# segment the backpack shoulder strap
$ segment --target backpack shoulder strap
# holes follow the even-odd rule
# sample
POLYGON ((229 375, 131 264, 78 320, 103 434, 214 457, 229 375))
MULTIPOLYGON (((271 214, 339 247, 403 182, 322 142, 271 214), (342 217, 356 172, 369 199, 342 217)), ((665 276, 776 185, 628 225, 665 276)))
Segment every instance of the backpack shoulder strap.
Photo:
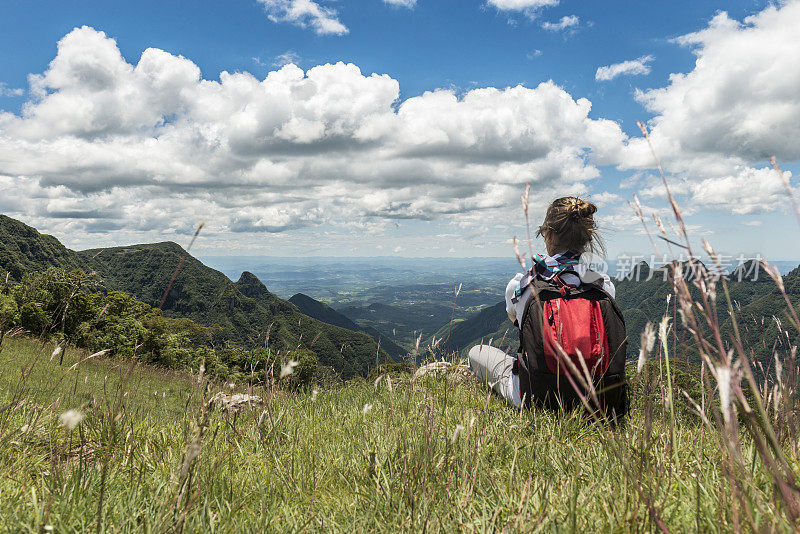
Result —
POLYGON ((552 297, 560 294, 558 286, 553 282, 534 277, 529 284, 532 294, 526 303, 523 311, 523 315, 520 319, 519 323, 520 327, 524 322, 529 313, 530 308, 535 305, 541 306, 541 300, 548 300, 552 297), (554 295, 548 295, 548 293, 552 293, 554 295))

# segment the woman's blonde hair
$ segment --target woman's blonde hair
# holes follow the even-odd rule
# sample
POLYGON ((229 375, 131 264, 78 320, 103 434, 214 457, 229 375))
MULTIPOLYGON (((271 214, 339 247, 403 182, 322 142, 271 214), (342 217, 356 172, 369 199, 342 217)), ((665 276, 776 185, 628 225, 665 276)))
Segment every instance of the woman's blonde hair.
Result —
POLYGON ((572 250, 580 253, 587 252, 604 254, 605 248, 599 235, 597 226, 593 216, 597 209, 596 205, 577 196, 568 196, 555 199, 548 208, 543 224, 539 228, 536 235, 541 235, 558 249, 572 250))

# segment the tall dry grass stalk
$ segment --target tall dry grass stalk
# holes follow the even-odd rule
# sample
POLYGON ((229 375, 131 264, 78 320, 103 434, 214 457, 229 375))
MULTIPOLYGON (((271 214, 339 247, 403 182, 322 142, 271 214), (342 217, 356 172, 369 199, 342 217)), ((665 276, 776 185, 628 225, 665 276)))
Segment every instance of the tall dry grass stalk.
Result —
MULTIPOLYGON (((683 264, 673 261, 670 265, 670 280, 676 297, 674 306, 683 326, 691 335, 702 362, 702 370, 710 373, 703 377, 705 387, 702 400, 688 398, 704 425, 717 430, 712 434, 724 456, 723 470, 734 506, 731 510, 735 531, 745 526, 753 530, 760 530, 755 518, 777 513, 793 528, 800 527, 800 492, 796 470, 796 440, 791 447, 794 457, 792 462, 787 458, 786 435, 794 437, 800 421, 795 384, 797 346, 790 346, 790 358, 784 364, 775 352, 776 374, 774 378, 765 375, 761 384, 757 381, 754 371, 755 354, 753 349, 745 346, 741 337, 736 308, 731 300, 727 278, 719 275, 722 271, 719 257, 708 242, 703 239, 703 248, 717 268, 712 273, 697 260, 683 264), (753 476, 756 457, 760 460, 775 489, 773 505, 750 497, 758 483, 753 476), (720 402, 706 404, 705 395, 711 396, 715 389, 720 402), (730 331, 723 330, 721 317, 729 317, 730 331), (720 288, 724 299, 719 307, 720 288), (785 367, 790 370, 786 373, 780 371, 785 367), (752 450, 747 450, 748 441, 752 450)), ((638 123, 653 154, 675 218, 679 226, 682 243, 676 243, 667 237, 664 225, 658 224, 662 239, 685 248, 694 257, 689 237, 679 205, 670 191, 668 182, 643 123, 638 123)), ((786 312, 797 335, 800 331, 800 321, 791 300, 787 294, 780 275, 773 266, 763 262, 763 270, 772 278, 786 305, 786 312)), ((668 310, 659 330, 660 347, 667 369, 668 396, 672 390, 669 375, 669 356, 665 330, 669 315, 668 310)), ((799 222, 800 216, 790 188, 776 162, 772 157, 771 162, 783 181, 799 222)), ((670 428, 675 442, 674 399, 669 398, 668 403, 671 411, 670 428)), ((641 210, 635 210, 642 221, 641 210)))

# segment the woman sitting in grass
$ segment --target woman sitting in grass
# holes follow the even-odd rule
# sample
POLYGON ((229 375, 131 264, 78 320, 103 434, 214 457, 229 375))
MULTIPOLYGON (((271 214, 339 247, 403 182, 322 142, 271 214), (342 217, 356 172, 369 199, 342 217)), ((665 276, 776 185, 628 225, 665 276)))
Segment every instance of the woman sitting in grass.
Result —
POLYGON ((469 366, 475 374, 515 407, 537 406, 569 409, 581 404, 593 410, 600 410, 610 417, 623 417, 627 408, 627 394, 624 378, 626 343, 624 319, 614 300, 615 290, 609 276, 591 270, 580 258, 586 252, 604 251, 594 218, 596 205, 577 197, 561 197, 552 202, 536 235, 543 237, 548 254, 534 256, 532 268, 526 274, 519 273, 509 282, 506 291, 506 312, 519 331, 520 347, 516 356, 487 345, 477 345, 469 351, 469 366))

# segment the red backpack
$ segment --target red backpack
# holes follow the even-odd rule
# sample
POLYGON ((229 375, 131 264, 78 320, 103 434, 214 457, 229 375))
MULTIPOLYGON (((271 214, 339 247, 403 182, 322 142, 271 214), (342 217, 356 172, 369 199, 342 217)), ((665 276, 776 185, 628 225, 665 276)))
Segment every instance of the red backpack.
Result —
POLYGON ((530 284, 534 294, 527 302, 520 326, 520 352, 515 372, 519 375, 521 397, 526 405, 534 404, 548 408, 572 408, 581 404, 580 396, 590 397, 582 387, 574 388, 581 383, 574 376, 576 370, 582 378, 588 373, 595 388, 602 409, 611 418, 622 418, 627 410, 627 389, 624 376, 627 344, 624 319, 614 300, 602 287, 602 280, 574 287, 567 285, 557 275, 551 280, 534 279, 530 284))

